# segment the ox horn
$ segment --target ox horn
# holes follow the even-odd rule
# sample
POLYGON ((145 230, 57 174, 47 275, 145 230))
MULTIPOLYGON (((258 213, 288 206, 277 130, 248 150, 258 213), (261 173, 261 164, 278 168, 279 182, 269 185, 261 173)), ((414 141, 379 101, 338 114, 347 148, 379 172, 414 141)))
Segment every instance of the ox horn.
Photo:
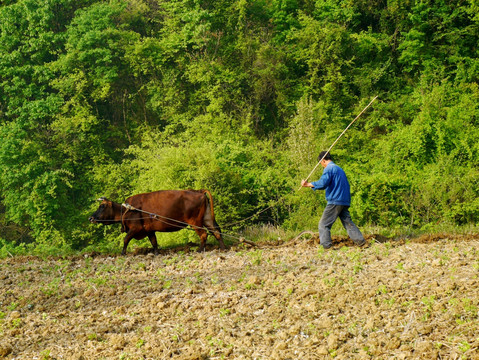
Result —
POLYGON ((102 201, 107 200, 107 198, 103 196, 99 198, 98 197, 97 201, 102 201))

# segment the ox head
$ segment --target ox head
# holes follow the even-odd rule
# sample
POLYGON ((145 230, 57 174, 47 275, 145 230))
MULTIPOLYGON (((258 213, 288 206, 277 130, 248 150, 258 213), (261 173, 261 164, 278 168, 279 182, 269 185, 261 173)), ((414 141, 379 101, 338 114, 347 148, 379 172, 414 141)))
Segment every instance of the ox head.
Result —
POLYGON ((101 202, 97 210, 89 217, 89 221, 93 223, 98 223, 98 222, 107 224, 115 219, 115 215, 113 202, 109 200, 105 197, 100 198, 96 200, 101 202))

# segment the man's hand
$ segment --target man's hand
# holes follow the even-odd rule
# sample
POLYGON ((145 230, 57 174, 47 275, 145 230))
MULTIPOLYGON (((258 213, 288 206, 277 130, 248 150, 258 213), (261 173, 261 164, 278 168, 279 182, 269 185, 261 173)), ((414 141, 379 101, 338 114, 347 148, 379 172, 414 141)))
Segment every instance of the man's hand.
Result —
POLYGON ((304 187, 308 187, 313 188, 314 186, 310 183, 303 179, 301 182, 301 186, 304 187))

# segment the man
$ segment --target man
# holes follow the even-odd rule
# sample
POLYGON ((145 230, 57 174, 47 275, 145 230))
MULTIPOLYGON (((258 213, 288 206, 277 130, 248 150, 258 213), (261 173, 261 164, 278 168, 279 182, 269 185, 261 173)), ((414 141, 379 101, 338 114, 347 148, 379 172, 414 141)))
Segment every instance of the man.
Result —
POLYGON ((350 215, 349 210, 351 199, 350 190, 350 186, 344 171, 332 161, 331 155, 324 150, 318 155, 318 160, 321 160, 321 164, 324 169, 321 178, 317 181, 310 183, 302 179, 301 186, 308 187, 314 190, 320 190, 325 189, 325 193, 327 205, 318 224, 320 240, 320 243, 326 250, 332 246, 331 233, 331 227, 338 217, 339 217, 350 238, 358 245, 361 246, 365 244, 365 240, 362 234, 358 228, 353 222, 350 215))

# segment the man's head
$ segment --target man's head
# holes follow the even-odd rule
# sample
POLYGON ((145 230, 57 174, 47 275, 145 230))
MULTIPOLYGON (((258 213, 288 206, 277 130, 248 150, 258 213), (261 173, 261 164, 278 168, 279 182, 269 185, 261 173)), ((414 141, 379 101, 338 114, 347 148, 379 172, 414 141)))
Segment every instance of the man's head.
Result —
POLYGON ((326 167, 329 162, 332 161, 331 155, 330 153, 326 151, 322 151, 319 155, 318 157, 318 161, 321 161, 321 165, 324 167, 326 167))

